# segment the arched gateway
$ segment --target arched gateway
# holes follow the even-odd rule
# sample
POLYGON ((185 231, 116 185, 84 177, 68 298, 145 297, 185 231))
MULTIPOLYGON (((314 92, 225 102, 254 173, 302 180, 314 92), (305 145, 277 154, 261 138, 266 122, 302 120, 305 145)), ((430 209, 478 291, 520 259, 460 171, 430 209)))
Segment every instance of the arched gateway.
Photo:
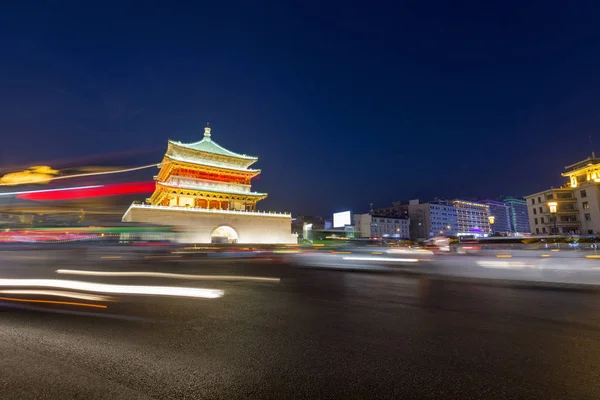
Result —
POLYGON ((211 235, 211 243, 237 243, 239 238, 237 233, 234 229, 229 226, 220 226, 213 231, 211 235))

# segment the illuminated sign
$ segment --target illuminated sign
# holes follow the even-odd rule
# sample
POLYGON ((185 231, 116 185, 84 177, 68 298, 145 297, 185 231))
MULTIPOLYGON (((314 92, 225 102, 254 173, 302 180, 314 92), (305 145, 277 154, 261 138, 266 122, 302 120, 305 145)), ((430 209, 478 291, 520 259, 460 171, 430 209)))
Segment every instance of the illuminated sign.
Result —
POLYGON ((343 211, 345 212, 341 212, 335 213, 333 215, 333 227, 336 228, 343 227, 347 225, 351 225, 351 212, 349 211, 343 211))

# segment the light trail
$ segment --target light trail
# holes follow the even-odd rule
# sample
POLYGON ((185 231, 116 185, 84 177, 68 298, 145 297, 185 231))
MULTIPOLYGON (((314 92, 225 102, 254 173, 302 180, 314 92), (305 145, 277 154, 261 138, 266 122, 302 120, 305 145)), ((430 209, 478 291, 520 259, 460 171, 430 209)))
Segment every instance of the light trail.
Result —
POLYGON ((395 254, 415 254, 415 253, 432 255, 434 254, 432 251, 423 249, 407 249, 391 248, 393 249, 386 250, 386 253, 395 254))
POLYGON ((101 271, 71 270, 67 269, 59 269, 55 272, 59 274, 92 276, 115 277, 155 277, 177 279, 200 280, 228 280, 270 282, 280 283, 280 278, 265 277, 247 276, 221 275, 204 275, 182 274, 155 272, 123 272, 101 271))
POLYGON ((71 305, 89 307, 100 308, 105 309, 108 307, 104 305, 91 304, 87 303, 56 301, 43 300, 29 299, 20 299, 16 298, 0 297, 0 300, 10 301, 14 302, 33 303, 55 304, 62 305, 71 305))
MULTIPOLYGON (((117 170, 97 172, 80 174, 71 175, 65 176, 53 177, 41 179, 37 179, 30 184, 33 184, 43 182, 48 182, 58 180, 68 179, 82 177, 103 175, 114 174, 129 172, 150 168, 157 168, 159 164, 152 164, 148 165, 117 170)), ((14 184, 0 184, 0 186, 14 186, 14 184)), ((27 182, 22 184, 28 184, 27 182)))
POLYGON ((524 268, 531 267, 532 269, 536 265, 532 263, 521 262, 517 261, 499 261, 483 260, 481 261, 476 261, 476 265, 486 268, 524 268))
POLYGON ((44 287, 86 291, 93 292, 115 294, 131 294, 148 295, 171 296, 199 298, 221 298, 224 294, 223 290, 180 287, 148 286, 139 286, 121 285, 103 284, 88 282, 64 280, 44 279, 0 279, 0 286, 12 287, 44 287))
POLYGON ((93 185, 91 186, 85 186, 65 188, 50 189, 36 190, 29 191, 9 192, 4 192, 0 193, 0 196, 18 195, 27 194, 39 193, 54 192, 85 189, 99 188, 104 186, 102 185, 93 185))
POLYGON ((111 196, 124 195, 143 193, 151 193, 157 184, 153 181, 148 182, 138 182, 116 183, 102 185, 86 186, 82 186, 53 189, 32 190, 19 192, 0 193, 5 196, 14 195, 18 198, 23 200, 46 201, 72 200, 111 196))
POLYGON ((75 292, 62 291, 44 290, 0 290, 0 293, 9 294, 36 295, 62 297, 79 299, 83 300, 98 301, 111 301, 115 300, 112 297, 106 296, 83 293, 75 292))
POLYGON ((418 259, 410 258, 395 258, 373 257, 343 257, 344 260, 363 261, 378 261, 387 262, 389 261, 394 262, 398 262, 415 263, 419 261, 418 259))

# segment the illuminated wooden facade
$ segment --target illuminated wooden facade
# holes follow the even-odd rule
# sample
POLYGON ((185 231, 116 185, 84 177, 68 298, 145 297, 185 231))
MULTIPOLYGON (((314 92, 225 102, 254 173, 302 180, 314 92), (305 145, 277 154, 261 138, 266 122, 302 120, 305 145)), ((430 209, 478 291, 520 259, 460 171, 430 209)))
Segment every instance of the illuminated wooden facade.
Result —
POLYGON ((212 141, 210 128, 206 127, 202 141, 192 143, 168 142, 168 147, 155 178, 156 186, 152 195, 143 205, 135 201, 122 217, 122 221, 128 222, 176 226, 178 230, 173 239, 182 243, 203 243, 288 244, 297 243, 297 236, 291 233, 291 215, 287 213, 257 211, 256 204, 266 197, 267 193, 259 193, 251 191, 251 179, 260 174, 260 170, 250 168, 258 158, 232 152, 212 141))
POLYGON ((166 206, 222 210, 255 211, 257 202, 265 198, 268 194, 251 192, 251 179, 260 174, 261 170, 248 168, 259 158, 231 152, 211 140, 211 129, 206 126, 203 139, 199 142, 186 144, 169 140, 167 151, 160 165, 160 170, 156 178, 156 189, 147 202, 156 206, 166 206))

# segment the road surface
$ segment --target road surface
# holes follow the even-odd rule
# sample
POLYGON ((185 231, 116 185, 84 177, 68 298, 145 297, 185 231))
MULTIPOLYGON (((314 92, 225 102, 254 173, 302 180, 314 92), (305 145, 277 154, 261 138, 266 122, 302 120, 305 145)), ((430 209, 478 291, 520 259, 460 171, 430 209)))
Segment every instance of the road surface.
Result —
POLYGON ((154 271, 191 274, 223 274, 280 278, 280 282, 237 281, 63 276, 59 278, 126 284, 189 286, 224 290, 224 296, 216 299, 188 299, 148 296, 123 296, 100 311, 65 305, 42 305, 5 301, 0 304, 0 398, 5 399, 206 399, 410 398, 503 399, 513 398, 600 399, 600 296, 590 292, 501 288, 389 274, 303 269, 286 264, 228 259, 213 260, 161 259, 129 260, 91 257, 84 261, 37 252, 3 257, 0 269, 0 277, 51 277, 56 268, 125 271, 154 271))

